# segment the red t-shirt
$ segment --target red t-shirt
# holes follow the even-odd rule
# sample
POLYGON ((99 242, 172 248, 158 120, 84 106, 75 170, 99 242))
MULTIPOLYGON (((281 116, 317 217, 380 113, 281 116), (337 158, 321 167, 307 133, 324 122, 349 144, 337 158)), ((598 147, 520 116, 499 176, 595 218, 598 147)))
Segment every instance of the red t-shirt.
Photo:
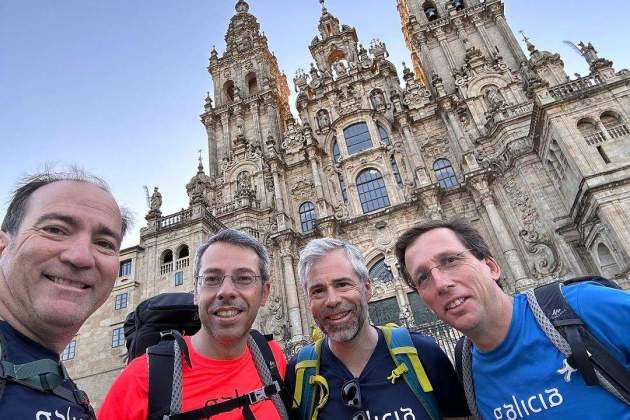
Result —
MULTIPOLYGON (((226 360, 209 359, 196 352, 188 335, 185 339, 188 346, 193 368, 184 363, 182 367, 183 384, 182 389, 182 412, 204 407, 207 401, 215 399, 221 402, 225 397, 230 398, 248 393, 263 386, 247 345, 242 355, 236 359, 226 360)), ((133 360, 121 373, 111 386, 98 413, 98 420, 146 420, 148 413, 148 357, 144 355, 133 360)), ((280 419, 272 400, 266 400, 250 407, 257 419, 280 419)), ((280 374, 284 377, 286 366, 286 360, 277 342, 269 341, 280 374)), ((242 420, 242 406, 234 410, 211 417, 218 420, 242 420)))

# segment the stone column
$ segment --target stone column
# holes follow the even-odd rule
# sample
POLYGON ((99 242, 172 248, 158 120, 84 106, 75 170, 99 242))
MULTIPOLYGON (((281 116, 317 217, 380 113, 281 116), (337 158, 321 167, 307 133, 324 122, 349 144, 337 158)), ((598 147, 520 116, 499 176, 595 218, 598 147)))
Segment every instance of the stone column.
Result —
POLYGON ((229 116, 227 112, 224 112, 221 117, 221 122, 223 135, 222 144, 223 158, 227 157, 232 149, 229 126, 229 116))
POLYGON ((270 163, 273 179, 274 185, 274 189, 276 208, 278 212, 277 221, 277 230, 281 231, 287 228, 286 223, 284 198, 281 187, 280 183, 280 179, 278 171, 278 163, 274 161, 270 163))
POLYGON ((208 175, 213 178, 217 176, 218 170, 217 143, 215 135, 215 126, 213 121, 212 116, 205 117, 203 122, 205 126, 208 140, 208 175))
POLYGON ((536 284, 527 276, 526 271, 522 263, 515 245, 512 240, 507 227, 495 204, 493 196, 485 177, 481 175, 470 180, 473 187, 479 195, 479 200, 485 209, 495 234, 503 251, 508 267, 515 281, 516 289, 520 291, 533 287, 536 284))
POLYGON ((250 108, 252 112, 254 124, 258 138, 257 137, 257 142, 262 148, 263 144, 263 136, 261 127, 260 123, 259 112, 259 107, 257 102, 252 102, 250 106, 250 108))
POLYGON ((440 28, 436 28, 434 32, 439 44, 442 51, 447 61, 451 73, 454 73, 456 69, 456 64, 449 46, 446 41, 444 31, 440 28))
POLYGON ((303 336, 302 323, 297 289, 296 278, 294 271, 294 259, 291 250, 292 243, 289 237, 280 238, 281 258, 283 268, 284 280, 286 295, 286 300, 289 322, 289 328, 292 341, 302 340, 303 336))
POLYGON ((607 141, 613 140, 612 139, 606 128, 599 118, 598 120, 597 118, 597 127, 601 132, 607 141))
POLYGON ((496 22, 502 36, 507 40, 508 44, 514 53, 518 63, 528 60, 514 36, 506 21, 505 17, 501 14, 501 10, 499 5, 491 7, 491 10, 494 15, 495 22, 496 22))
POLYGON ((327 206, 325 205, 323 188, 318 166, 317 161, 317 152, 316 147, 312 145, 307 148, 307 152, 308 158, 310 162, 312 175, 316 193, 316 197, 318 205, 318 212, 319 210, 318 218, 322 218, 328 216, 327 206))
POLYGON ((426 37, 422 34, 418 33, 414 36, 415 40, 415 46, 417 50, 419 50, 422 61, 424 65, 423 67, 431 74, 427 75, 430 82, 431 75, 435 70, 429 53, 426 47, 426 37))

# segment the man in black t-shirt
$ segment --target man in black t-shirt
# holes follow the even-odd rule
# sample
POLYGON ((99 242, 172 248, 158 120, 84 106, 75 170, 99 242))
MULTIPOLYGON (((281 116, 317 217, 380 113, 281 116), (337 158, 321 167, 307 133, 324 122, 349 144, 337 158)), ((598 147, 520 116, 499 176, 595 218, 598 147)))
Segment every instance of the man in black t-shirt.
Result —
POLYGON ((69 173, 42 173, 25 178, 14 192, 1 227, 0 237, 0 343, 4 367, 0 381, 0 418, 45 420, 60 419, 88 419, 94 416, 85 395, 78 391, 59 362, 59 355, 72 339, 86 319, 108 298, 118 272, 120 244, 127 225, 126 219, 103 181, 73 168, 69 173))
MULTIPOLYGON (((327 401, 322 397, 322 388, 309 383, 323 383, 319 378, 302 379, 302 393, 296 396, 297 381, 296 365, 304 360, 297 356, 290 361, 287 371, 286 381, 290 391, 301 405, 292 414, 294 418, 311 419, 314 407, 321 403, 322 407, 317 410, 317 419, 347 419, 360 420, 388 418, 408 419, 451 418, 468 416, 468 411, 463 392, 452 365, 446 356, 432 339, 418 333, 412 333, 410 345, 416 348, 420 361, 430 385, 414 391, 407 383, 403 375, 414 375, 415 370, 411 365, 405 374, 397 368, 386 344, 384 329, 373 327, 368 320, 368 304, 371 294, 368 271, 361 253, 356 247, 346 242, 330 238, 312 240, 301 252, 298 267, 299 276, 304 288, 314 320, 325 335, 320 344, 319 375, 324 378, 329 394, 327 401), (308 403, 308 392, 313 394, 314 405, 308 403)), ((407 330, 398 330, 402 335, 409 337, 407 330)))

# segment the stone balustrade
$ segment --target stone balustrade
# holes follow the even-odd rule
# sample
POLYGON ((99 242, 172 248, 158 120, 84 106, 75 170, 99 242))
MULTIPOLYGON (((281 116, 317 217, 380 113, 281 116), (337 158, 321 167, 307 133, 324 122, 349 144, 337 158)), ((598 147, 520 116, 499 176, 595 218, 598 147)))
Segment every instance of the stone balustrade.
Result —
POLYGON ((160 275, 163 275, 169 273, 173 271, 173 261, 161 264, 160 269, 160 275))
POLYGON ((597 131, 584 137, 587 144, 590 145, 598 145, 596 144, 604 143, 607 139, 605 135, 601 131, 597 131))
POLYGON ((607 131, 609 135, 612 139, 616 139, 621 137, 630 135, 630 131, 626 125, 624 124, 619 124, 619 125, 608 128, 607 127, 607 131))
POLYGON ((174 214, 170 215, 160 218, 158 225, 158 229, 164 229, 174 227, 179 225, 191 219, 192 217, 192 209, 186 209, 174 214))
POLYGON ((549 94, 555 99, 563 99, 580 94, 594 87, 604 84, 604 82, 599 75, 590 75, 578 79, 567 82, 549 89, 549 94))
POLYGON ((175 263, 175 269, 179 271, 189 266, 190 258, 191 257, 185 257, 178 259, 175 263))

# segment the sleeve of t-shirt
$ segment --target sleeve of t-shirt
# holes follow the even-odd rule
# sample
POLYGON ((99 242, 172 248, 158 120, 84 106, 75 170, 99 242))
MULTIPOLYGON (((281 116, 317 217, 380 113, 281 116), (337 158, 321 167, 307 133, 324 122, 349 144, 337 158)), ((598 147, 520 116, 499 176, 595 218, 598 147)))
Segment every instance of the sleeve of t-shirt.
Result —
POLYGON ((445 417, 461 417, 468 416, 469 412, 462 386, 449 359, 433 339, 422 334, 418 333, 411 333, 412 339, 417 350, 422 364, 432 385, 441 414, 445 417))
POLYGON ((585 323, 588 329, 613 356, 627 367, 630 367, 630 330, 627 326, 630 318, 630 292, 622 290, 606 287, 594 282, 588 282, 568 286, 563 288, 563 292, 569 304, 585 323))
POLYGON ((132 361, 120 374, 116 379, 110 388, 99 410, 97 418, 100 420, 146 420, 148 413, 148 362, 146 356, 140 356, 132 361))

